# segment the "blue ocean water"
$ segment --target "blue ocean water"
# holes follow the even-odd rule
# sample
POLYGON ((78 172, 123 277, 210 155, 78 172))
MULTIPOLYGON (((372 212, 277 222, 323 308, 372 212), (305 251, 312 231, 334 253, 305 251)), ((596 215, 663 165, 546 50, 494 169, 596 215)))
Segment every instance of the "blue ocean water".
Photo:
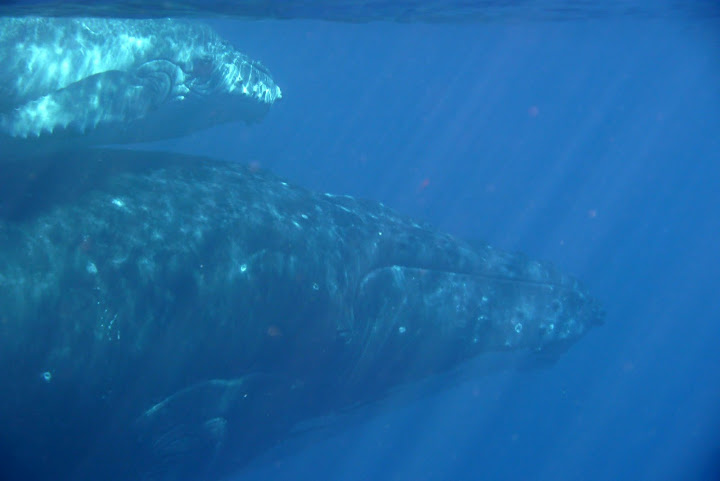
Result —
POLYGON ((349 481, 371 480, 582 479, 717 479, 720 436, 720 295, 718 239, 720 235, 720 31, 717 19, 670 11, 665 15, 576 15, 571 20, 499 19, 490 22, 412 23, 335 23, 318 20, 208 20, 222 35, 271 69, 285 96, 260 125, 228 125, 154 146, 259 165, 308 188, 376 200, 456 235, 549 260, 583 280, 608 310, 606 324, 590 333, 550 367, 479 373, 423 396, 394 396, 379 408, 333 421, 340 428, 300 436, 237 476, 236 480, 325 479, 349 481))
POLYGON ((481 376, 418 401, 400 403, 325 439, 296 442, 297 451, 238 479, 435 480, 516 479, 717 479, 720 441, 720 298, 718 294, 720 207, 720 32, 717 21, 672 16, 660 19, 618 17, 557 22, 506 22, 444 25, 379 23, 357 25, 307 21, 242 23, 231 21, 212 22, 224 34, 270 66, 287 95, 263 123, 238 135, 232 126, 182 141, 182 149, 256 162, 310 188, 376 199, 464 238, 481 238, 495 245, 551 260, 583 280, 604 303, 608 312, 606 325, 590 333, 551 368, 481 376))

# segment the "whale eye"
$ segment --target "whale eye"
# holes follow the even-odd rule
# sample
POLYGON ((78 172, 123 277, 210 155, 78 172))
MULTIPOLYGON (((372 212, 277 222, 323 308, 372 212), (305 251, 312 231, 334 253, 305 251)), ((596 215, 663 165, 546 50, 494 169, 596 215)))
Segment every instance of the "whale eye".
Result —
POLYGON ((200 58, 193 63, 193 67, 192 71, 196 78, 207 78, 212 76, 214 70, 214 66, 210 58, 200 58))
POLYGON ((193 61, 190 78, 187 84, 191 91, 197 94, 205 95, 214 90, 220 77, 216 74, 220 73, 215 69, 215 65, 210 57, 202 57, 193 61))

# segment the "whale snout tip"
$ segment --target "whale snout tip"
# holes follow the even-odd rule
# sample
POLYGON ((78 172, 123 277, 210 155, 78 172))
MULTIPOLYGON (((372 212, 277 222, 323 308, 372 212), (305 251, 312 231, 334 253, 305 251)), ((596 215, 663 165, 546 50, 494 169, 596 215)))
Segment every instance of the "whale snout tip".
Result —
POLYGON ((257 89, 255 95, 258 100, 266 104, 271 105, 282 98, 282 92, 279 86, 273 83, 269 85, 264 85, 259 89, 257 89))

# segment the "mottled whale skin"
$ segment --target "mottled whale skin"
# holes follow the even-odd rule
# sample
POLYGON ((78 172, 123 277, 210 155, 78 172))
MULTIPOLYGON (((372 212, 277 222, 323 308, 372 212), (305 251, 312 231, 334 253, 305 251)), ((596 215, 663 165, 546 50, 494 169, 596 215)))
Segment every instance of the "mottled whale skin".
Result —
POLYGON ((21 161, 7 166, 0 187, 0 329, 0 466, 2 479, 103 480, 212 480, 235 470, 287 436, 297 423, 361 402, 381 398, 391 388, 449 370, 464 361, 493 351, 522 350, 561 352, 603 319, 602 309, 577 282, 546 264, 486 246, 472 247, 429 226, 404 217, 378 203, 308 191, 243 165, 157 154, 89 150, 43 166, 21 161))
POLYGON ((220 123, 242 120, 252 122, 260 120, 274 102, 281 98, 281 91, 265 67, 237 50, 206 25, 171 19, 56 18, 34 17, 0 17, 0 146, 15 148, 62 148, 102 144, 140 142, 179 136, 220 123))

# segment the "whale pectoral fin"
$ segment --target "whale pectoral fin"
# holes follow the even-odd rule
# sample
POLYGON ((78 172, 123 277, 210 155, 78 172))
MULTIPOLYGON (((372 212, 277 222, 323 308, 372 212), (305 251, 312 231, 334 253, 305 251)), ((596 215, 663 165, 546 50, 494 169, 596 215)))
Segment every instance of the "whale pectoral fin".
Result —
POLYGON ((12 137, 25 139, 64 132, 83 134, 102 125, 127 123, 143 117, 165 99, 172 88, 172 79, 167 75, 148 72, 149 68, 136 72, 108 71, 90 76, 44 96, 30 101, 0 115, 0 130, 12 137))
POLYGON ((285 432, 291 429, 293 422, 276 415, 289 400, 290 385, 273 376, 259 375, 249 375, 241 378, 226 380, 219 379, 202 382, 177 392, 145 411, 136 421, 134 426, 138 436, 138 447, 147 479, 179 479, 180 475, 185 479, 202 479, 225 468, 216 465, 222 451, 231 449, 235 460, 240 462, 243 456, 251 457, 269 445, 263 438, 276 439, 278 430, 285 432), (258 419, 266 419, 263 430, 257 431, 258 419))
POLYGON ((171 473, 184 471, 201 474, 206 466, 212 463, 227 434, 227 419, 223 416, 228 404, 236 403, 241 396, 242 380, 214 380, 195 385, 173 394, 144 412, 135 422, 143 468, 150 479, 158 479, 169 478, 171 473))

